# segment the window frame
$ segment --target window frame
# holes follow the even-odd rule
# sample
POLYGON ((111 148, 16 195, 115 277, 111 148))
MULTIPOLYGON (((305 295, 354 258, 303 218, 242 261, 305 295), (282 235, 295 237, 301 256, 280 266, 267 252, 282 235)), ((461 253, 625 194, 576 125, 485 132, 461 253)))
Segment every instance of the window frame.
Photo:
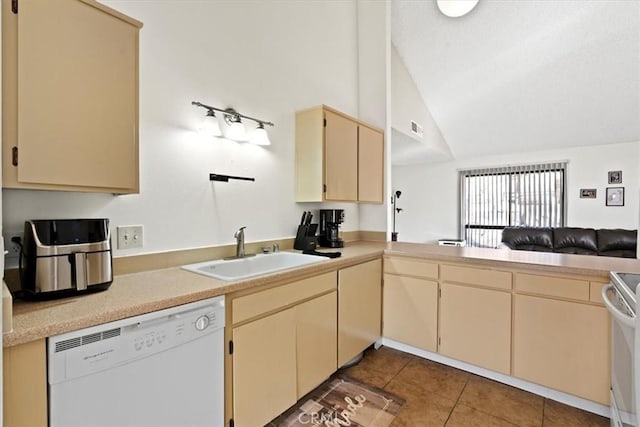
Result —
MULTIPOLYGON (((517 210, 513 208, 520 205, 513 204, 513 177, 519 175, 533 175, 548 172, 560 173, 561 185, 559 189, 560 193, 559 198, 560 202, 559 211, 555 218, 559 220, 559 225, 524 225, 522 226, 558 227, 566 225, 567 215, 567 181, 568 161, 552 162, 504 166, 500 167, 475 168, 471 169, 458 169, 459 189, 459 209, 458 234, 459 238, 468 241, 468 230, 502 230, 506 227, 515 226, 514 218, 517 210), (467 178, 485 176, 499 176, 504 175, 510 176, 507 180, 507 225, 483 224, 473 224, 471 220, 467 223, 467 215, 470 204, 467 185, 467 178)), ((536 181, 540 187, 542 178, 537 178, 532 184, 535 188, 536 181)), ((544 194, 539 186, 536 194, 544 194)), ((552 184, 550 183, 544 190, 548 191, 552 184)), ((496 248, 501 243, 497 241, 496 248)))

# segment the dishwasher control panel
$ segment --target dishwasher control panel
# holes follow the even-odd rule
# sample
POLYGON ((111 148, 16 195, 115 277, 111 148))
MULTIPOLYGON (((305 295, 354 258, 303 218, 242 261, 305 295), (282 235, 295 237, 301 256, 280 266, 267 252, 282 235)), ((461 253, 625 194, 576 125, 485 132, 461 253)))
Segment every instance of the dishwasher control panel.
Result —
POLYGON ((207 300, 155 312, 56 336, 48 339, 49 373, 49 384, 64 381, 107 369, 135 359, 149 356, 200 338, 223 328, 224 324, 224 299, 220 297, 211 300, 207 300))

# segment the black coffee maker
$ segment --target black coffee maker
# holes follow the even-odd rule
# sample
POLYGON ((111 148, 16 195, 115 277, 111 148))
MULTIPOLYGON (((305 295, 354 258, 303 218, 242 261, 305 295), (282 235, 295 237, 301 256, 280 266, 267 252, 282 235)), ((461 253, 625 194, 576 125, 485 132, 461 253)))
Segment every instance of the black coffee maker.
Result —
POLYGON ((344 247, 344 242, 341 238, 339 228, 344 221, 344 210, 340 209, 321 209, 319 212, 320 217, 319 222, 319 231, 318 242, 321 247, 339 248, 344 247))

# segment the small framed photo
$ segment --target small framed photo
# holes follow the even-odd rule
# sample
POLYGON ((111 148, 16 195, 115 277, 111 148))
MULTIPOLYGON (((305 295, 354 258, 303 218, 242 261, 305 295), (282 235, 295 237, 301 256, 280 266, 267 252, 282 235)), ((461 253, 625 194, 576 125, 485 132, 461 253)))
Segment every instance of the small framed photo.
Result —
POLYGON ((624 187, 606 187, 606 206, 624 206, 624 187))
POLYGON ((580 189, 580 198, 596 199, 594 198, 596 198, 597 190, 598 189, 580 189))
POLYGON ((622 171, 609 171, 608 174, 608 183, 611 184, 621 184, 622 182, 622 171))

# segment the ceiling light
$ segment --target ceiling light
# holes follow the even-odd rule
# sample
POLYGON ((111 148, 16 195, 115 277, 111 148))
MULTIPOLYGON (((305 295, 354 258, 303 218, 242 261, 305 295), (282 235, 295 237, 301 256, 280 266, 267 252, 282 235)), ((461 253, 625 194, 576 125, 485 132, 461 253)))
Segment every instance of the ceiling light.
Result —
POLYGON ((242 118, 257 122, 258 126, 253 135, 252 142, 259 145, 270 145, 270 141, 264 127, 265 125, 274 126, 274 123, 244 115, 236 111, 232 108, 222 109, 193 101, 192 105, 207 108, 206 125, 203 123, 202 131, 215 136, 222 136, 223 133, 215 116, 214 110, 224 113, 224 121, 227 126, 224 132, 226 138, 240 142, 244 142, 248 140, 247 134, 244 126, 242 122, 242 118))
POLYGON ((460 17, 470 12, 477 4, 479 0, 437 0, 437 4, 440 11, 445 15, 449 17, 460 17))
POLYGON ((271 145, 268 135, 266 131, 262 122, 259 122, 257 128, 253 132, 252 137, 250 142, 257 145, 261 145, 265 146, 267 145, 271 145))
POLYGON ((223 136, 217 119, 213 110, 208 110, 206 115, 202 122, 200 129, 200 132, 208 136, 218 137, 223 136))

